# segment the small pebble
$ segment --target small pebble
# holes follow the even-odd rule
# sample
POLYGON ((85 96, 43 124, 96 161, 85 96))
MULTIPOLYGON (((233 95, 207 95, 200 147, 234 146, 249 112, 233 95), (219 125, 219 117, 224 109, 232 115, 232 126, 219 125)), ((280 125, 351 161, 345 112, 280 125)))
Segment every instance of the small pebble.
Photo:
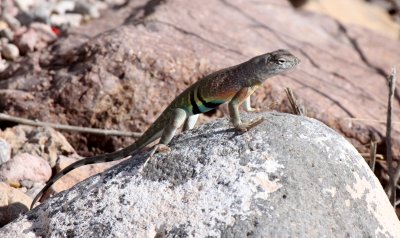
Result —
POLYGON ((10 186, 16 188, 20 188, 21 186, 22 185, 18 182, 20 181, 14 180, 7 180, 6 183, 10 186))
POLYGON ((10 42, 9 41, 6 37, 1 37, 0 40, 0 48, 1 50, 1 45, 4 45, 10 42))
POLYGON ((50 4, 48 3, 44 4, 42 4, 38 5, 30 11, 34 21, 39 22, 45 23, 49 23, 50 19, 50 16, 52 8, 50 4))
POLYGON ((9 65, 6 60, 2 59, 0 59, 0 72, 1 72, 5 71, 8 67, 9 65))
POLYGON ((80 14, 68 13, 64 15, 53 15, 50 17, 50 21, 52 25, 60 26, 64 25, 76 27, 80 25, 82 20, 82 15, 80 14))
POLYGON ((0 30, 7 29, 8 29, 8 24, 4 21, 0 20, 0 30))
POLYGON ((35 0, 15 0, 15 2, 18 8, 23 11, 28 11, 34 4, 35 6, 35 0))
POLYGON ((0 36, 1 38, 5 38, 9 41, 12 41, 14 38, 14 34, 12 30, 8 28, 0 30, 0 36))
POLYGON ((1 1, 1 9, 3 13, 6 13, 12 15, 10 16, 15 16, 18 12, 19 10, 15 5, 13 0, 5 0, 1 1))
MULTIPOLYGON (((11 148, 10 144, 6 141, 4 139, 0 138, 0 165, 8 161, 11 157, 11 148)), ((1 59, 0 59, 1 62, 3 60, 1 59)))
POLYGON ((36 183, 38 182, 32 184, 34 185, 30 188, 29 187, 27 191, 28 192, 24 193, 33 199, 41 190, 45 185, 45 183, 44 182, 36 183))
POLYGON ((75 6, 75 2, 74 1, 70 1, 66 0, 65 1, 61 1, 54 6, 53 11, 59 15, 64 15, 67 11, 72 12, 74 10, 75 6))
POLYGON ((2 17, 4 21, 8 24, 8 26, 14 30, 20 27, 21 25, 20 21, 18 19, 11 15, 7 13, 4 13, 4 15, 2 17))
POLYGON ((16 15, 16 19, 23 25, 26 26, 30 25, 33 21, 34 17, 33 17, 32 13, 23 11, 21 11, 16 15))
POLYGON ((87 15, 91 17, 92 18, 97 18, 101 15, 100 14, 96 6, 92 4, 86 3, 88 2, 82 2, 80 1, 76 3, 75 7, 73 12, 78 13, 83 15, 87 15))
POLYGON ((96 7, 99 11, 106 10, 109 6, 111 4, 107 4, 106 2, 95 1, 97 2, 94 2, 94 3, 96 7))
POLYGON ((21 186, 22 186, 29 189, 33 187, 34 186, 34 182, 30 180, 21 180, 20 182, 21 186))
POLYGON ((108 4, 109 5, 121 5, 126 3, 126 0, 105 0, 104 2, 108 4))
POLYGON ((35 155, 25 153, 21 153, 23 154, 18 154, 14 156, 8 161, 0 166, 0 178, 4 181, 18 181, 20 188, 20 181, 25 180, 30 180, 34 182, 43 182, 48 181, 51 176, 52 171, 50 166, 48 162, 44 159, 35 155))
POLYGON ((57 39, 57 35, 55 34, 51 28, 51 26, 43 23, 35 22, 31 24, 30 29, 31 30, 33 30, 39 36, 40 40, 44 41, 45 42, 51 42, 57 39))
POLYGON ((6 44, 2 46, 2 52, 1 52, 3 57, 10 60, 16 60, 19 56, 19 50, 17 46, 13 44, 6 44))
POLYGON ((39 39, 39 37, 37 33, 34 30, 30 29, 29 30, 23 33, 22 34, 17 42, 17 44, 21 52, 25 53, 29 51, 33 51, 39 39))
POLYGON ((26 193, 28 189, 27 188, 22 186, 23 187, 18 188, 19 191, 23 193, 26 193))

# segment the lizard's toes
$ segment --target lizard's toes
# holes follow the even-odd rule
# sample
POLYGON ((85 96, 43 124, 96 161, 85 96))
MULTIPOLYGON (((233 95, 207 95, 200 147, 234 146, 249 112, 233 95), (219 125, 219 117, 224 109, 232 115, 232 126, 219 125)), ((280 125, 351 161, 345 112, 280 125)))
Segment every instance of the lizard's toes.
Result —
POLYGON ((264 118, 260 117, 258 118, 257 118, 253 120, 250 122, 249 123, 250 128, 252 128, 260 124, 264 121, 264 118))
POLYGON ((243 126, 239 126, 235 128, 241 132, 247 132, 247 130, 248 130, 246 126, 242 125, 243 126))
POLYGON ((260 108, 251 108, 246 111, 250 112, 260 112, 263 110, 260 108))
POLYGON ((264 118, 260 117, 262 118, 258 118, 253 120, 249 122, 243 123, 237 127, 235 128, 242 132, 245 132, 260 124, 264 121, 264 118))
POLYGON ((157 152, 163 153, 167 153, 172 151, 171 150, 168 146, 163 144, 159 144, 157 148, 157 152))
POLYGON ((151 151, 149 156, 146 160, 143 165, 140 169, 140 172, 142 172, 147 165, 151 160, 156 159, 152 156, 157 152, 163 153, 167 153, 171 151, 171 149, 166 145, 162 144, 158 144, 154 146, 154 147, 151 151))

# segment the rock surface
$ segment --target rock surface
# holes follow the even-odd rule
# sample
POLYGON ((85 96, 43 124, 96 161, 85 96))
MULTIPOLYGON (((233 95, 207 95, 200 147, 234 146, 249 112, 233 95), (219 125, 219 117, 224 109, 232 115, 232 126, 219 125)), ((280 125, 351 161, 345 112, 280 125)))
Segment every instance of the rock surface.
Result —
POLYGON ((400 36, 400 25, 394 21, 384 8, 371 4, 366 4, 364 0, 337 0, 333 1, 329 0, 311 0, 302 8, 304 9, 327 14, 345 23, 359 25, 366 28, 371 29, 393 39, 398 40, 400 36))
MULTIPOLYGON (((95 237, 163 237, 204 237, 208 236, 239 237, 396 237, 400 232, 400 224, 381 186, 363 159, 348 141, 323 124, 315 120, 286 114, 264 113, 265 122, 246 133, 241 134, 234 130, 226 120, 219 120, 175 137, 171 144, 172 152, 165 154, 158 154, 141 173, 138 169, 146 157, 146 153, 140 154, 99 175, 95 176, 66 192, 60 194, 2 228, 0 232, 4 238, 19 237, 53 237, 64 236, 95 237)), ((253 116, 248 115, 243 118, 248 120, 253 116)))

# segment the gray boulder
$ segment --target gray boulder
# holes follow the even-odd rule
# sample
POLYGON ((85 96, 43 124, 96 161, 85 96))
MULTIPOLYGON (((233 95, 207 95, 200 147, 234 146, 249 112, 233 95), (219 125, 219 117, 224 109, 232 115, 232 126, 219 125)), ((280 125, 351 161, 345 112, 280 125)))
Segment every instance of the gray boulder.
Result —
MULTIPOLYGON (((141 153, 103 173, 86 180, 68 191, 60 193, 1 229, 0 237, 163 237, 243 237, 247 236, 256 237, 400 237, 400 224, 380 184, 354 147, 334 131, 316 120, 292 115, 277 113, 261 113, 266 122, 245 133, 239 133, 231 127, 227 119, 217 120, 176 136, 171 144, 172 153, 157 154, 143 171, 138 170, 149 153, 141 153)), ((252 114, 244 115, 245 121, 257 116, 252 114)))

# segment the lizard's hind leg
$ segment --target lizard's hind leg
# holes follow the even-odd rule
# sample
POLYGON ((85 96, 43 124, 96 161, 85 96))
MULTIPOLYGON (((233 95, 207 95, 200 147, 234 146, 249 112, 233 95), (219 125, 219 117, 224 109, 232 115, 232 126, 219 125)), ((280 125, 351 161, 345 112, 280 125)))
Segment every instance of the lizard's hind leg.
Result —
POLYGON ((189 130, 194 128, 195 125, 199 116, 199 114, 195 114, 197 115, 193 115, 186 118, 188 119, 186 119, 183 127, 182 130, 183 131, 189 130))
POLYGON ((147 165, 148 161, 152 159, 154 153, 159 152, 166 152, 170 151, 170 149, 167 145, 172 139, 175 134, 177 129, 182 126, 185 121, 187 117, 186 111, 182 109, 178 108, 174 109, 170 112, 170 113, 168 121, 164 128, 163 133, 160 140, 158 144, 154 146, 154 147, 150 153, 150 155, 143 165, 142 169, 147 165))

